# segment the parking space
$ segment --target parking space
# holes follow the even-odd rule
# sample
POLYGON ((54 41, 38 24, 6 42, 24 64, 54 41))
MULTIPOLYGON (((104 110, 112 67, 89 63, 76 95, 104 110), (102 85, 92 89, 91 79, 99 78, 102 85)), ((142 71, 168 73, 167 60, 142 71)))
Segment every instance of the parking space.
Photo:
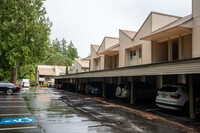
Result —
POLYGON ((17 132, 23 133, 27 132, 31 130, 31 132, 40 132, 40 130, 34 121, 34 118, 32 118, 32 115, 29 109, 28 109, 29 107, 24 99, 24 95, 19 94, 21 93, 11 95, 7 95, 2 93, 0 95, 0 121, 1 119, 0 126, 0 132, 8 133, 17 132))

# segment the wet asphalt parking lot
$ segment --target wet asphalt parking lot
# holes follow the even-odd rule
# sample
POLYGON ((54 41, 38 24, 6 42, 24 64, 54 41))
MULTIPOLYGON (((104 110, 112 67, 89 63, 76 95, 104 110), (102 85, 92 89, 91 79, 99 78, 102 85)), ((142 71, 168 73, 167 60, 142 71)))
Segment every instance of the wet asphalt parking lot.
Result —
POLYGON ((147 109, 142 107, 135 106, 131 106, 126 103, 121 102, 114 100, 106 100, 102 98, 98 97, 93 97, 51 88, 33 88, 29 89, 25 89, 20 93, 9 96, 5 94, 1 93, 0 96, 0 132, 5 133, 52 133, 141 133, 183 133, 200 132, 200 122, 196 121, 192 121, 185 116, 179 115, 178 116, 178 112, 175 116, 170 113, 152 107, 147 109))

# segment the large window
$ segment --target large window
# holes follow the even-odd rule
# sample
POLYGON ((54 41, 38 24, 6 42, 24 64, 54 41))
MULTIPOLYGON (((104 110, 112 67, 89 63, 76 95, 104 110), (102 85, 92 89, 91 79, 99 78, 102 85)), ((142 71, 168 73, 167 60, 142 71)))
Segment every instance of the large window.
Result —
POLYGON ((130 59, 132 60, 136 59, 136 50, 132 50, 131 52, 130 50, 130 59))
POLYGON ((143 49, 139 48, 139 58, 142 58, 142 50, 143 49))

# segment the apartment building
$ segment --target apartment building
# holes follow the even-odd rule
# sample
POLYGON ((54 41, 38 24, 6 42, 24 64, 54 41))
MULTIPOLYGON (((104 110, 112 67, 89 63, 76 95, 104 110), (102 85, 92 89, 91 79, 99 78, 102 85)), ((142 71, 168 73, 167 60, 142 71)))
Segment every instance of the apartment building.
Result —
POLYGON ((74 59, 74 63, 70 66, 68 66, 68 74, 71 74, 76 73, 85 72, 89 71, 89 59, 88 58, 90 57, 88 57, 84 59, 76 58, 74 59))
MULTIPOLYGON (((123 81, 129 81, 132 85, 134 81, 139 80, 150 83, 157 88, 160 88, 163 84, 180 83, 186 83, 189 87, 190 117, 194 118, 194 98, 198 91, 199 93, 200 79, 200 0, 192 0, 192 14, 184 17, 180 17, 171 15, 154 12, 151 12, 138 31, 119 30, 119 38, 115 38, 105 37, 100 46, 98 45, 91 45, 90 68, 91 72, 78 74, 76 75, 61 76, 57 78, 57 82, 66 79, 66 83, 70 79, 80 79, 79 83, 81 82, 98 81, 103 83, 108 82, 114 84, 118 84, 123 81)), ((134 90, 132 87, 131 103, 135 103, 133 101, 134 90)), ((103 87, 103 96, 105 96, 105 89, 110 89, 103 87)))
POLYGON ((36 86, 41 85, 43 85, 45 83, 54 82, 54 78, 52 77, 56 76, 65 75, 66 71, 66 66, 59 66, 53 65, 55 66, 47 65, 38 65, 37 67, 36 74, 36 78, 35 82, 36 86))

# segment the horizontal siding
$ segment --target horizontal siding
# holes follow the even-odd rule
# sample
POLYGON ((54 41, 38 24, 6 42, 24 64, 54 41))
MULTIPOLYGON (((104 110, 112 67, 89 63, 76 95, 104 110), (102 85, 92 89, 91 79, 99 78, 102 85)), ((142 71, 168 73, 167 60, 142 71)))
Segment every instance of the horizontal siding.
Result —
POLYGON ((104 77, 114 77, 133 76, 142 76, 147 75, 145 76, 156 75, 164 75, 183 74, 199 74, 200 72, 200 58, 196 58, 196 59, 185 60, 179 61, 175 61, 164 63, 151 64, 134 66, 121 68, 106 70, 97 71, 80 73, 78 74, 72 74, 63 76, 55 77, 55 79, 77 78, 85 78, 104 77))

